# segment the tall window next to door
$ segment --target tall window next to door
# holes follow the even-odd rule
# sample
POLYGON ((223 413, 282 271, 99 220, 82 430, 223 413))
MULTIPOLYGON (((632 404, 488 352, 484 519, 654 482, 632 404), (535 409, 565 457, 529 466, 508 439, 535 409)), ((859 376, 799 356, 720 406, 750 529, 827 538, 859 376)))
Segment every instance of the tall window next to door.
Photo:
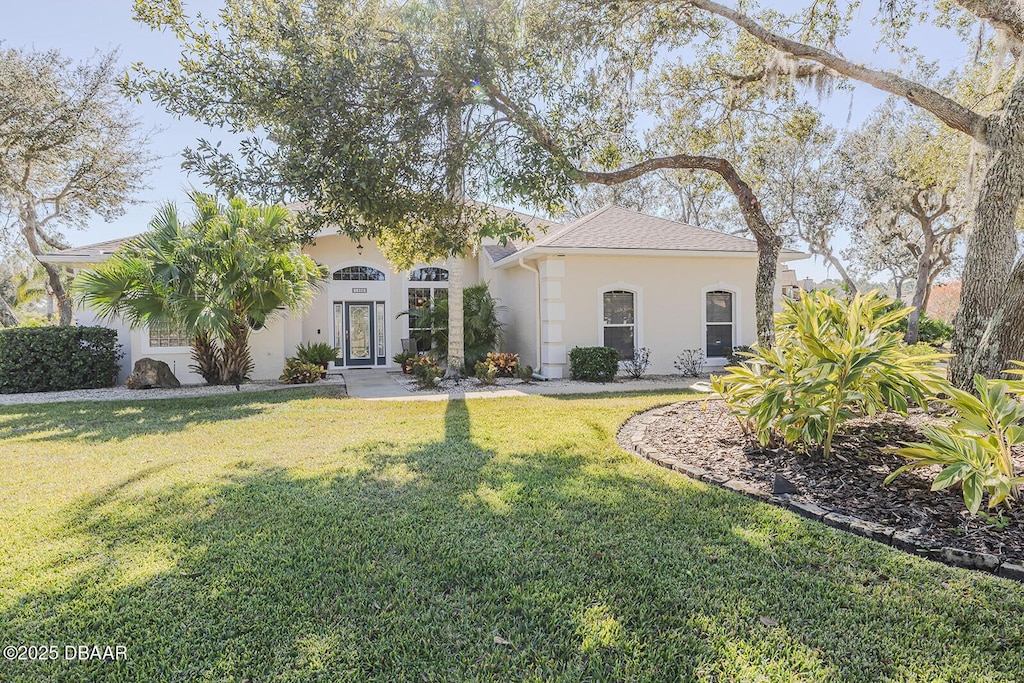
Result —
POLYGON ((633 358, 636 337, 635 332, 635 297, 632 292, 621 290, 616 290, 603 293, 603 346, 617 349, 621 360, 633 358))
POLYGON ((432 346, 432 324, 437 322, 432 312, 439 301, 446 300, 448 295, 448 270, 436 267, 425 267, 412 270, 409 274, 410 285, 407 291, 408 297, 408 321, 410 338, 416 340, 417 350, 421 352, 430 350, 432 346))
POLYGON ((728 356, 733 346, 734 340, 734 297, 732 293, 727 291, 711 291, 706 294, 706 357, 711 358, 728 356))

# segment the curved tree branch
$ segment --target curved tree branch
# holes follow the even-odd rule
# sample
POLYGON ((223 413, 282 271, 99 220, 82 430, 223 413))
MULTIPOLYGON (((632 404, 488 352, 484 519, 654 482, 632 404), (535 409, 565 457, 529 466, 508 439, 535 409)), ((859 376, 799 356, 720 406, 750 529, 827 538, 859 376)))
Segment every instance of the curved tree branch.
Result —
POLYGON ((1024 40, 1024 6, 1017 0, 954 0, 957 4, 971 12, 980 18, 988 21, 995 27, 1006 31, 1020 40, 1024 40))
POLYGON ((774 344, 774 291, 782 239, 764 215, 760 203, 752 189, 741 177, 731 162, 723 158, 700 155, 679 154, 650 158, 623 169, 611 171, 596 171, 581 169, 568 156, 559 142, 539 121, 531 105, 521 106, 516 103, 492 83, 484 83, 491 107, 514 122, 565 167, 571 171, 580 182, 617 185, 654 171, 665 169, 691 169, 711 171, 719 175, 730 188, 747 225, 757 244, 758 262, 755 290, 755 313, 758 341, 761 346, 768 348, 774 344))
MULTIPOLYGON (((758 40, 793 57, 812 60, 838 73, 898 96, 930 112, 950 127, 965 133, 984 143, 986 139, 985 125, 987 118, 932 89, 899 75, 857 64, 826 50, 808 45, 772 32, 743 12, 732 9, 711 0, 686 0, 688 5, 714 14, 732 22, 758 40)), ((977 0, 968 4, 990 5, 996 4, 996 0, 977 0)))

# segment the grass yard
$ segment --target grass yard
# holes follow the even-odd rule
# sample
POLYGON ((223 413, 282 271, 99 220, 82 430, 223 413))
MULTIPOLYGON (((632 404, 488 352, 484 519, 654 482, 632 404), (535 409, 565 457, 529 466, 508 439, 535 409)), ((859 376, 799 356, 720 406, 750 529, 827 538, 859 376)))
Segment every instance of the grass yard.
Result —
POLYGON ((180 401, 0 407, 0 645, 127 645, 127 662, 0 662, 0 681, 458 681, 462 680, 1001 681, 1024 679, 1024 587, 1008 581, 930 563, 660 469, 624 452, 615 443, 616 428, 632 412, 679 399, 677 394, 404 403, 372 403, 316 397, 313 393, 274 392, 180 401))

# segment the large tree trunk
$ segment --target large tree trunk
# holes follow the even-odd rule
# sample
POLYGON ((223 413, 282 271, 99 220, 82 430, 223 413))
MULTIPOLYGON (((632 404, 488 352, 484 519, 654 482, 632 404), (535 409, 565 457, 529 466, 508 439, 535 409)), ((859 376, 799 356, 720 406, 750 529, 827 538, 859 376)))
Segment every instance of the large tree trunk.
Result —
POLYGON ((39 242, 38 233, 38 218, 34 207, 26 203, 21 207, 20 215, 22 226, 22 233, 30 252, 43 268, 47 275, 49 287, 58 305, 59 321, 60 326, 67 326, 72 324, 73 312, 73 301, 67 289, 59 266, 38 260, 43 252, 39 242))
POLYGON ((1024 361, 1024 258, 1020 258, 1017 263, 1006 286, 1003 298, 993 317, 990 334, 995 334, 994 355, 989 360, 988 368, 982 368, 986 375, 993 376, 1010 367, 1010 360, 1024 361))
POLYGON ((448 302, 448 334, 447 367, 444 378, 457 379, 462 376, 465 363, 464 314, 464 291, 463 276, 464 266, 461 254, 450 257, 447 265, 449 273, 448 302))
POLYGON ((58 324, 62 326, 68 326, 72 324, 73 316, 73 305, 71 297, 65 286, 59 267, 52 264, 40 262, 46 273, 48 278, 48 283, 58 306, 58 324))
POLYGON ((1017 320, 1004 309, 1000 319, 994 320, 993 315, 1005 295, 1017 250, 1015 221, 1024 191, 1024 77, 1015 84, 999 117, 989 123, 990 132, 984 170, 975 199, 962 279, 961 303, 954 319, 953 351, 955 355, 950 364, 950 379, 957 386, 969 388, 973 374, 978 372, 991 376, 997 375, 1005 358, 1022 359, 1009 354, 1001 345, 1004 340, 1024 333, 1017 320))
POLYGON ((827 262, 834 267, 844 282, 850 295, 856 295, 859 290, 858 286, 839 259, 830 252, 823 255, 827 262))
POLYGON ((774 343, 774 320, 775 288, 779 258, 782 244, 781 238, 776 235, 755 235, 758 246, 758 262, 755 287, 755 313, 758 344, 764 348, 770 348, 774 343))

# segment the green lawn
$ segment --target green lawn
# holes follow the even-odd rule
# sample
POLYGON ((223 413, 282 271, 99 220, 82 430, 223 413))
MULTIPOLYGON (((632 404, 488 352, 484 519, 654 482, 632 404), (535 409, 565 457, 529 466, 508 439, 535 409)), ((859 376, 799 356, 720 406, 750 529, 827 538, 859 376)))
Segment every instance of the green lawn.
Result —
POLYGON ((128 662, 48 664, 0 661, 0 680, 277 681, 639 680, 806 681, 839 680, 1024 680, 1024 588, 1014 583, 925 561, 659 469, 619 449, 615 429, 631 413, 679 398, 671 394, 575 398, 539 397, 442 403, 371 403, 276 391, 185 401, 43 405, 0 408, 0 644, 127 645, 128 662))

